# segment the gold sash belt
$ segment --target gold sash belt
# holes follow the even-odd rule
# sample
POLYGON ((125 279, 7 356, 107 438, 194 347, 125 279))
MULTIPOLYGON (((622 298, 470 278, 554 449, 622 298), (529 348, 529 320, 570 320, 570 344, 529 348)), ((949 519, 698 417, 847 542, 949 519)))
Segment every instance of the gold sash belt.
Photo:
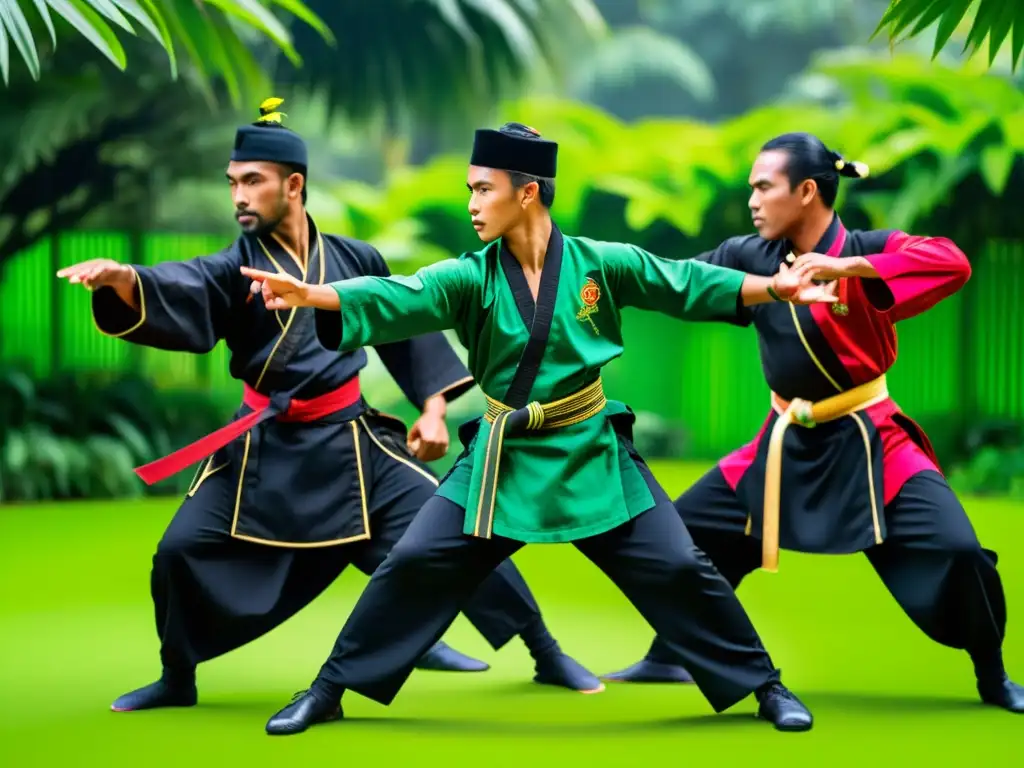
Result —
POLYGON ((482 476, 473 535, 490 539, 493 525, 500 462, 504 438, 524 432, 545 431, 567 427, 584 421, 600 413, 606 404, 601 378, 565 398, 544 404, 535 401, 520 409, 515 410, 491 397, 487 397, 487 409, 483 418, 492 425, 484 453, 482 476))
MULTIPOLYGON (((885 400, 889 397, 885 375, 876 379, 817 402, 795 399, 788 403, 772 392, 772 406, 780 414, 774 424, 770 434, 765 476, 762 541, 762 569, 773 572, 778 572, 781 477, 784 435, 789 426, 795 424, 809 428, 853 414, 885 400)), ((872 510, 875 517, 876 539, 879 528, 877 506, 872 482, 872 510)), ((866 446, 870 448, 867 432, 861 423, 866 446)), ((869 474, 871 469, 869 453, 869 474)))
MULTIPOLYGON (((602 381, 599 377, 595 382, 564 398, 544 404, 535 401, 530 403, 523 409, 527 415, 526 423, 521 426, 522 430, 529 431, 555 429, 573 425, 589 418, 602 410, 606 403, 602 381)), ((488 423, 495 424, 502 413, 511 414, 515 412, 512 408, 488 396, 486 396, 487 408, 484 418, 488 423)))

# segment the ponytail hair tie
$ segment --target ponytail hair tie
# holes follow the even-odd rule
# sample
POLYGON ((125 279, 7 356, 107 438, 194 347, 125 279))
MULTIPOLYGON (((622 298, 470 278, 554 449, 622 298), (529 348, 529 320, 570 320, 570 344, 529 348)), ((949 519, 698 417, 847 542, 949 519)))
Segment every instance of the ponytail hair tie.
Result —
POLYGON ((839 175, 851 178, 867 178, 869 175, 869 167, 864 163, 858 161, 848 162, 841 157, 836 156, 835 167, 839 175))

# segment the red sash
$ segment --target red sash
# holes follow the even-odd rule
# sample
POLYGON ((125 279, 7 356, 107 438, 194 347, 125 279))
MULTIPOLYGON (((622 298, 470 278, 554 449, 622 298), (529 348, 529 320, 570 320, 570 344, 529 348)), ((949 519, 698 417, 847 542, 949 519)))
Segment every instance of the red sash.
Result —
POLYGON ((247 384, 244 385, 243 403, 251 408, 252 412, 168 455, 135 469, 135 473, 148 485, 152 485, 170 477, 211 455, 262 422, 276 416, 279 420, 303 422, 314 421, 341 410, 359 401, 361 394, 358 376, 354 376, 339 388, 310 400, 290 399, 279 404, 269 396, 258 393, 247 384))

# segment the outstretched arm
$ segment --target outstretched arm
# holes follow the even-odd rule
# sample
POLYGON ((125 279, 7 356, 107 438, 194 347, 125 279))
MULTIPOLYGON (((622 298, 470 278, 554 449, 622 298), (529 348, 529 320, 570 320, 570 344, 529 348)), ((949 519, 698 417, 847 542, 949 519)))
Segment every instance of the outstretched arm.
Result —
POLYGON ((322 286, 305 284, 290 276, 241 267, 241 273, 258 283, 268 309, 283 309, 298 306, 307 306, 316 308, 318 334, 325 345, 348 351, 366 346, 377 346, 455 327, 462 315, 476 283, 470 263, 459 259, 449 259, 419 270, 415 275, 386 277, 362 276, 322 286))
POLYGON ((233 247, 216 254, 179 262, 168 261, 150 267, 123 264, 107 259, 86 261, 60 270, 56 275, 92 291, 92 315, 97 328, 106 335, 153 348, 202 354, 210 351, 227 332, 232 308, 237 302, 245 300, 245 282, 237 272, 241 262, 239 250, 233 247))
MULTIPOLYGON (((429 462, 440 458, 446 454, 450 440, 446 423, 447 403, 459 397, 474 386, 473 378, 442 332, 433 332, 400 341, 377 345, 375 349, 382 362, 407 398, 422 413, 408 431, 407 447, 421 461, 429 462)), ((361 268, 366 275, 391 278, 391 272, 381 254, 370 244, 359 242, 354 244, 361 268)), ((327 312, 321 313, 328 322, 324 329, 338 334, 332 345, 336 348, 340 342, 341 324, 327 312)))
MULTIPOLYGON (((747 272, 743 255, 742 238, 730 238, 720 244, 715 248, 692 257, 694 261, 702 262, 747 272)), ((741 327, 749 327, 753 321, 753 315, 743 301, 742 295, 738 294, 733 313, 719 318, 721 321, 741 327)))
POLYGON ((659 312, 681 319, 693 321, 736 320, 738 302, 745 306, 778 301, 809 303, 835 301, 834 285, 816 286, 811 284, 808 270, 788 269, 784 264, 779 273, 771 277, 754 276, 732 268, 696 259, 670 260, 655 256, 635 246, 628 245, 615 250, 606 263, 618 304, 659 312))

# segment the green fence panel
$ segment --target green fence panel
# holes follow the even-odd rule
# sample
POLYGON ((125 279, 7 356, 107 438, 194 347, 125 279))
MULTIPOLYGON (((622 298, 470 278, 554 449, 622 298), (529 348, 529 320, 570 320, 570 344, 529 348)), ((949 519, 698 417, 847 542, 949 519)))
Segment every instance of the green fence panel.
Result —
POLYGON ((755 331, 722 324, 694 324, 686 328, 687 369, 681 394, 680 411, 688 433, 688 454, 695 458, 715 458, 751 440, 770 409, 769 390, 763 376, 755 331))
POLYGON ((754 330, 713 323, 685 323, 654 313, 626 310, 623 314, 623 333, 626 350, 622 357, 606 368, 605 383, 608 396, 626 402, 636 411, 652 412, 685 430, 688 456, 708 458, 749 441, 767 414, 769 392, 762 375, 754 330))
POLYGON ((915 419, 956 412, 961 402, 961 370, 964 363, 961 348, 961 327, 964 296, 962 292, 941 302, 926 313, 897 324, 897 360, 887 376, 890 394, 905 411, 915 419))
POLYGON ((970 348, 962 361, 973 368, 974 407, 978 416, 986 418, 1024 419, 1024 306, 1024 246, 1017 243, 992 243, 974 269, 969 285, 973 292, 973 316, 971 324, 970 348))
MULTIPOLYGON (((100 333, 93 320, 91 310, 91 294, 78 286, 72 286, 57 280, 52 271, 46 277, 57 286, 59 348, 55 351, 57 365, 62 369, 88 368, 109 371, 130 371, 130 350, 124 342, 100 333)), ((58 260, 61 267, 88 260, 107 258, 122 262, 130 259, 130 243, 128 235, 106 232, 73 232, 61 234, 58 239, 58 260)))
POLYGON ((42 377, 51 373, 53 363, 52 354, 53 300, 55 295, 50 242, 48 238, 40 241, 5 264, 0 283, 0 358, 8 362, 22 362, 37 376, 42 377))
MULTIPOLYGON (((224 375, 223 368, 216 352, 204 355, 182 353, 145 348, 141 352, 141 371, 159 386, 168 388, 193 387, 208 389, 214 385, 210 377, 224 375)), ((223 237, 199 234, 151 233, 141 238, 140 264, 150 266, 166 261, 182 261, 217 252, 228 244, 223 237)))

